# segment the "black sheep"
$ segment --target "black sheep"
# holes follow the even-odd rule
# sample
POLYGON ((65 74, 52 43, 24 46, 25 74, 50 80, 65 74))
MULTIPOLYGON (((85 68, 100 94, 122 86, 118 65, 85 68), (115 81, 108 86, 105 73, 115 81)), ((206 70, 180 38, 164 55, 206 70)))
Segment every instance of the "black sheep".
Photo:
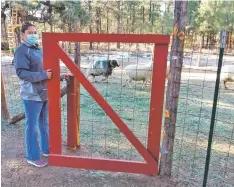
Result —
POLYGON ((108 77, 108 76, 112 75, 112 72, 115 67, 119 67, 119 66, 116 60, 97 60, 99 61, 92 62, 90 63, 90 67, 87 71, 87 77, 92 76, 94 81, 96 82, 95 77, 96 76, 100 76, 102 75, 106 78, 102 80, 106 80, 108 77))

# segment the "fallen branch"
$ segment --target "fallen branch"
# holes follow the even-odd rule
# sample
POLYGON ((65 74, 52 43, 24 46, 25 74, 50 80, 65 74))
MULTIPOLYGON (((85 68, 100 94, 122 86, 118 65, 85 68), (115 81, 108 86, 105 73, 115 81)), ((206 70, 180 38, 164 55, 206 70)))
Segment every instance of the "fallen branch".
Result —
MULTIPOLYGON (((20 121, 25 118, 25 113, 19 113, 21 114, 17 115, 10 119, 8 121, 9 124, 14 124, 20 121)), ((67 86, 66 86, 62 88, 61 91, 61 96, 60 94, 61 98, 67 93, 67 86)))
POLYGON ((17 115, 10 119, 8 121, 9 124, 14 124, 20 121, 25 118, 25 113, 20 113, 22 114, 17 115))

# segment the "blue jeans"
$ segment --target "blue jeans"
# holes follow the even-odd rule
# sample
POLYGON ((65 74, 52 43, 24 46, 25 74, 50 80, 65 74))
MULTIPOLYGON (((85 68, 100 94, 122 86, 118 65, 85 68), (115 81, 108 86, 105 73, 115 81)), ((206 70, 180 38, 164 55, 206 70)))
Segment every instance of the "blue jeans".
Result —
POLYGON ((31 160, 34 161, 40 159, 40 150, 38 140, 38 126, 39 124, 40 136, 42 153, 49 154, 49 135, 48 114, 48 102, 46 101, 41 101, 23 100, 25 112, 26 124, 25 134, 26 150, 26 154, 27 160, 31 160))

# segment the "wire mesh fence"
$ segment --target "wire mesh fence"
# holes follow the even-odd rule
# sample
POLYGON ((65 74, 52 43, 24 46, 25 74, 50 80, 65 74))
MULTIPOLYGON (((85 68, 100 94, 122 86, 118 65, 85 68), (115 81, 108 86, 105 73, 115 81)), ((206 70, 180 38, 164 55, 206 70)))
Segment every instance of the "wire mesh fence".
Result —
MULTIPOLYGON (((184 63, 182 74, 179 100, 178 105, 176 128, 175 141, 173 152, 173 178, 182 181, 183 184, 189 186, 201 186, 203 178, 206 159, 206 152, 209 133, 218 59, 218 45, 212 49, 203 49, 202 53, 199 52, 197 40, 191 39, 190 48, 185 48, 184 63), (199 59, 199 67, 196 66, 199 59)), ((97 83, 93 81, 92 76, 88 77, 95 87, 110 104, 133 132, 146 147, 147 143, 149 110, 149 106, 151 91, 151 84, 150 80, 142 90, 142 83, 133 80, 130 87, 127 85, 123 87, 126 81, 125 67, 131 64, 146 64, 152 60, 152 56, 151 45, 145 44, 139 45, 121 44, 120 50, 116 50, 116 43, 111 44, 93 43, 94 49, 89 51, 89 44, 81 44, 81 69, 83 73, 87 73, 90 64, 100 60, 117 60, 120 67, 115 68, 111 75, 108 79, 103 81, 102 77, 96 76, 97 83)), ((110 158, 143 161, 141 157, 93 99, 83 87, 81 87, 80 96, 80 133, 81 147, 75 152, 66 149, 67 133, 67 99, 65 95, 61 100, 62 129, 64 149, 64 154, 80 155, 85 156, 110 158)), ((233 83, 227 83, 228 89, 224 88, 223 82, 220 83, 217 111, 215 122, 215 131, 213 140, 209 174, 208 181, 208 186, 234 186, 234 169, 234 100, 233 83)), ((6 60, 2 59, 1 67, 5 85, 8 108, 11 116, 23 112, 23 107, 20 100, 18 79, 10 60, 6 60)), ((234 57, 229 53, 224 56, 223 65, 233 64, 234 57)), ((73 58, 74 44, 72 43, 64 50, 73 58)), ((61 61, 61 73, 70 73, 61 61)), ((61 87, 65 86, 67 83, 63 80, 61 87)))
MULTIPOLYGON (((206 154, 210 127, 214 93, 219 52, 219 46, 217 45, 210 49, 206 49, 200 54, 192 49, 186 51, 186 56, 184 59, 184 68, 183 68, 178 106, 176 127, 175 142, 173 152, 173 176, 182 180, 184 185, 193 186, 202 186, 206 161, 206 154), (196 67, 198 59, 200 62, 200 67, 196 67)), ((208 186, 233 186, 233 163, 234 153, 233 140, 234 118, 234 103, 233 84, 229 84, 229 90, 224 89, 223 79, 220 83, 218 103, 215 124, 215 132, 213 136, 212 149, 208 179, 208 186)), ((233 65, 233 55, 225 54, 224 58, 223 65, 233 65)))
MULTIPOLYGON (((133 45, 127 44, 126 45, 129 49, 122 51, 114 52, 109 50, 103 51, 102 47, 94 51, 85 49, 85 45, 81 45, 81 51, 86 51, 81 57, 81 70, 86 75, 95 87, 108 102, 143 144, 146 145, 148 130, 147 128, 149 115, 150 93, 151 76, 146 86, 142 90, 142 82, 133 82, 129 85, 125 86, 126 82, 126 75, 123 69, 130 64, 146 64, 150 63, 152 59, 152 55, 150 50, 142 51, 141 52, 136 48, 140 47, 135 45, 135 49, 130 49, 133 45), (116 67, 112 73, 106 80, 102 80, 104 77, 97 76, 94 81, 92 75, 99 72, 108 61, 108 59, 117 61, 119 67, 116 67), (91 76, 87 76, 92 70, 91 76), (146 58, 139 57, 145 55, 146 58), (100 61, 100 65, 96 63, 100 61)), ((132 160, 143 161, 140 155, 121 132, 89 94, 81 85, 80 98, 80 136, 81 146, 78 152, 79 155, 94 157, 110 158, 132 160)), ((63 121, 66 123, 66 100, 63 103, 63 121)), ((139 67, 137 72, 145 71, 143 72, 151 73, 151 65, 145 69, 141 69, 139 67)), ((66 124, 63 127, 64 136, 63 139, 66 144, 66 124)), ((108 46, 115 46, 111 42, 108 46)), ((96 45, 104 46, 105 45, 93 43, 96 45)), ((136 72, 136 69, 131 70, 136 72)), ((63 73, 67 71, 64 69, 63 73)), ((147 45, 143 45, 148 47, 150 49, 147 45)))
POLYGON ((10 117, 16 116, 17 115, 21 112, 23 112, 23 106, 21 102, 20 95, 20 89, 19 80, 15 72, 15 70, 13 66, 12 65, 12 57, 3 58, 1 60, 1 71, 4 84, 5 88, 5 92, 6 96, 7 104, 10 117))

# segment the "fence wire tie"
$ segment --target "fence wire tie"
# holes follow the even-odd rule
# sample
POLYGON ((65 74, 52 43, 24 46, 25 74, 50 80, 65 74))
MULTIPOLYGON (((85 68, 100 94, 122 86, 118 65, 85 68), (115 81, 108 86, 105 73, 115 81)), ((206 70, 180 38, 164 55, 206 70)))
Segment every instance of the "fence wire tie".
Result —
POLYGON ((160 153, 165 155, 169 153, 168 152, 166 142, 166 133, 167 132, 163 131, 163 139, 162 146, 160 148, 160 153))
POLYGON ((178 59, 178 56, 169 56, 168 59, 168 61, 174 60, 178 59))

